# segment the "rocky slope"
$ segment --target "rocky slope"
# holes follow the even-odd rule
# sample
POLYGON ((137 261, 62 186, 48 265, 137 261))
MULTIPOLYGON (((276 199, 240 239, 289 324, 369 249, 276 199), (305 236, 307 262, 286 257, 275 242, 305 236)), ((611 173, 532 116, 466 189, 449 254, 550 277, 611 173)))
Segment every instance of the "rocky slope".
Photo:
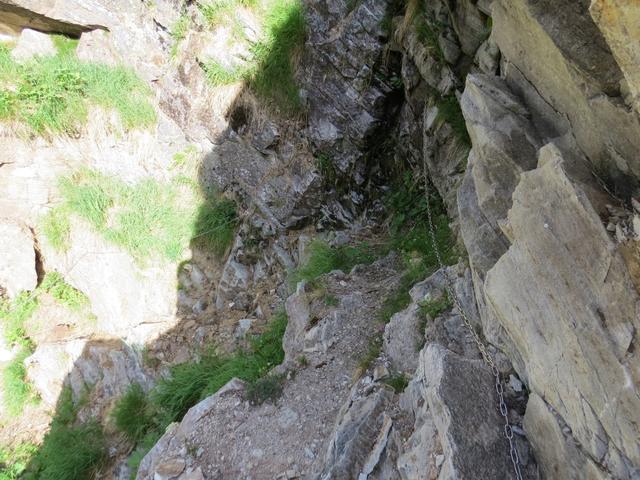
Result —
MULTIPOLYGON (((184 413, 163 424, 136 472, 138 479, 517 479, 512 460, 517 455, 522 479, 640 479, 640 363, 637 358, 640 235, 638 78, 640 8, 623 1, 462 0, 458 1, 308 0, 302 3, 305 42, 287 53, 295 66, 294 100, 264 94, 259 80, 278 51, 248 77, 232 77, 246 71, 269 23, 247 2, 233 2, 222 14, 207 2, 121 0, 117 9, 103 0, 0 0, 1 30, 13 77, 0 70, 1 102, 23 90, 10 82, 40 59, 64 56, 58 33, 77 38, 76 61, 129 66, 145 86, 140 95, 155 113, 146 126, 131 129, 124 111, 90 103, 85 121, 61 132, 37 131, 12 110, 2 114, 0 177, 0 286, 11 307, 3 315, 2 362, 23 366, 28 389, 42 400, 12 416, 7 402, 1 442, 42 441, 50 417, 58 418, 67 386, 76 405, 75 426, 96 418, 104 430, 108 449, 99 466, 67 478, 128 478, 136 473, 126 464, 136 444, 116 431, 112 411, 133 383, 148 393, 176 372, 173 365, 197 361, 211 344, 224 353, 247 347, 283 303, 289 320, 282 340, 284 362, 263 374, 277 392, 265 403, 250 401, 256 381, 234 378, 214 393, 190 399, 184 413), (441 268, 433 261, 417 280, 409 275, 417 261, 415 251, 383 252, 377 260, 291 285, 292 270, 310 262, 313 238, 322 237, 334 251, 380 240, 381 231, 393 230, 393 209, 380 199, 394 193, 398 169, 421 188, 423 171, 442 199, 461 253, 458 265, 441 268), (160 186, 133 209, 141 212, 156 199, 192 222, 177 244, 142 258, 146 242, 124 242, 121 225, 140 184, 160 186), (108 197, 96 216, 72 214, 81 202, 64 187, 74 182, 108 197), (202 242, 212 230, 201 218, 222 205, 236 205, 215 232, 230 231, 228 241, 215 249, 202 242), (447 290, 447 280, 497 367, 491 371, 447 290), (514 447, 510 453, 493 374, 500 377, 514 447), (46 218, 66 227, 65 248, 58 248, 46 218), (26 309, 17 335, 10 335, 17 304, 26 309), (400 293, 404 299, 381 325, 389 300, 400 293), (69 304, 70 290, 87 298, 75 311, 69 304), (49 280, 54 271, 64 279, 65 296, 49 280), (219 66, 232 79, 221 81, 219 66)), ((143 229, 153 239, 166 224, 149 223, 143 229)), ((278 27, 293 39, 294 15, 278 27)), ((34 460, 36 477, 58 478, 34 460)), ((415 204, 403 216, 426 215, 415 204)))

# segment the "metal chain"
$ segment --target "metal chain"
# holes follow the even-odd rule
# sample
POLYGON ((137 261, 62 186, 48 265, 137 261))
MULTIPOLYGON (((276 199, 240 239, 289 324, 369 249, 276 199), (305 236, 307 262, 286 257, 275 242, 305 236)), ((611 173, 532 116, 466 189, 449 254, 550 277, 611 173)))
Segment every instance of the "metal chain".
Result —
POLYGON ((523 480, 520 461, 513 438, 514 433, 508 418, 508 410, 504 398, 504 388, 500 377, 500 373, 491 355, 488 351, 483 341, 473 327, 465 310, 459 300, 456 294, 453 281, 450 277, 446 269, 437 244, 435 230, 432 217, 429 194, 429 184, 427 170, 426 159, 423 164, 424 184, 426 198, 428 223, 433 250, 439 267, 443 272, 446 282, 445 288, 449 297, 462 318, 465 325, 472 337, 484 361, 491 371, 495 379, 495 389, 498 397, 499 411, 504 420, 503 433, 509 444, 509 453, 515 475, 516 480, 523 480))

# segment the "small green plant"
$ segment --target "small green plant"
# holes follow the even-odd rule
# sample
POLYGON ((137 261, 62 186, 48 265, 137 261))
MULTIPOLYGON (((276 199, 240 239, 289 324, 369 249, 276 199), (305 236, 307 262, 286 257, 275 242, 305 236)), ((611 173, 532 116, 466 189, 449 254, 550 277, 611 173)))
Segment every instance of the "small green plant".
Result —
POLYGON ((10 449, 4 448, 0 448, 0 480, 18 480, 25 471, 31 459, 38 449, 36 445, 29 443, 22 443, 10 449))
POLYGON ((448 310, 452 307, 452 302, 448 295, 445 291, 441 296, 435 299, 427 300, 419 303, 420 313, 424 318, 434 319, 444 312, 448 310))
POLYGON ((396 393, 402 393, 406 388, 409 382, 408 378, 403 374, 399 373, 390 377, 383 382, 385 383, 393 388, 396 393))
POLYGON ((14 418, 20 416, 26 404, 34 396, 31 386, 27 381, 26 376, 26 369, 23 361, 34 352, 29 348, 23 347, 20 351, 5 368, 3 372, 3 398, 5 407, 8 414, 14 418))
POLYGON ((337 174, 331 158, 330 156, 322 152, 315 155, 317 169, 321 175, 323 180, 327 186, 336 186, 337 180, 337 174))
POLYGON ((154 123, 156 119, 155 111, 149 102, 150 90, 132 71, 123 67, 112 67, 95 63, 82 63, 74 55, 75 41, 61 36, 53 37, 59 51, 56 56, 36 57, 23 64, 16 64, 10 56, 10 50, 5 46, 0 46, 0 117, 5 120, 13 120, 26 125, 36 134, 45 135, 52 133, 76 134, 87 119, 88 105, 92 104, 117 111, 125 128, 145 127, 154 123))
POLYGON ((45 291, 51 294, 56 301, 74 311, 79 311, 89 304, 89 300, 87 296, 64 281, 62 275, 57 272, 48 272, 45 276, 39 288, 41 291, 45 291))
POLYGON ((127 439, 133 443, 140 441, 151 427, 153 422, 151 417, 147 394, 139 384, 132 384, 118 401, 112 413, 112 418, 117 429, 124 434, 127 439))
POLYGON ((323 299, 325 304, 325 305, 333 307, 338 305, 339 303, 339 299, 333 295, 329 294, 326 294, 323 299))
POLYGON ((471 147, 471 140, 466 127, 466 123, 458 100, 455 94, 452 94, 441 98, 437 101, 438 112, 436 120, 447 122, 452 128, 456 136, 461 143, 467 147, 471 147))
POLYGON ((285 379, 285 375, 277 375, 267 375, 252 382, 247 385, 246 396, 249 401, 252 405, 259 405, 265 402, 273 403, 281 396, 285 379))
POLYGON ((58 207, 54 207, 42 218, 41 225, 43 232, 49 243, 56 251, 65 252, 69 247, 70 226, 68 212, 66 212, 64 208, 58 207))
POLYGON ((426 47, 430 54, 434 56, 438 61, 442 63, 445 61, 444 54, 440 45, 439 38, 439 32, 434 22, 429 21, 427 17, 424 13, 417 13, 414 19, 416 31, 419 41, 426 47))
POLYGON ((309 362, 306 356, 304 355, 300 355, 297 360, 299 365, 302 367, 305 367, 309 365, 309 362))
POLYGON ((368 348, 360 358, 358 364, 358 368, 361 372, 365 372, 373 363, 377 359, 380 354, 382 348, 383 342, 383 338, 381 334, 377 334, 370 339, 368 348))
POLYGON ((350 271, 354 266, 361 264, 370 264, 378 257, 373 248, 366 243, 355 246, 345 246, 333 247, 326 243, 320 240, 314 240, 307 247, 309 253, 307 261, 292 271, 289 276, 290 285, 293 287, 299 282, 303 280, 308 282, 312 282, 322 275, 330 272, 334 270, 350 271))
POLYGON ((139 466, 146 455, 160 439, 164 432, 163 430, 152 430, 147 433, 137 445, 135 449, 131 454, 127 461, 127 464, 131 471, 131 480, 135 480, 139 466))
POLYGON ((238 66, 230 67, 225 66, 214 60, 212 60, 202 65, 206 76, 211 85, 219 86, 232 84, 242 80, 245 78, 246 72, 244 68, 238 66))
POLYGON ((173 43, 171 47, 171 56, 175 58, 180 42, 185 38, 190 26, 191 22, 189 15, 186 12, 181 14, 177 21, 173 25, 170 31, 170 34, 173 40, 173 43))
POLYGON ((26 337, 25 322, 29 319, 36 309, 38 305, 37 296, 37 292, 22 292, 16 298, 11 301, 0 301, 0 319, 2 325, 4 336, 7 342, 12 345, 17 345, 27 346, 31 344, 26 337))

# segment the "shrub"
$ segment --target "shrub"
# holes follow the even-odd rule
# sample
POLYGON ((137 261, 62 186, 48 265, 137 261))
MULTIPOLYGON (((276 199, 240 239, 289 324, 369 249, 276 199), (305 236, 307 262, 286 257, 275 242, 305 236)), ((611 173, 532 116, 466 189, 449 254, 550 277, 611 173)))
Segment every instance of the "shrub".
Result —
POLYGON ((128 440, 135 443, 142 439, 151 426, 152 422, 147 394, 139 384, 132 384, 118 401, 112 413, 112 417, 114 421, 116 428, 125 435, 128 440))
POLYGON ((438 267, 437 259, 430 234, 427 218, 427 207, 431 208, 434 226, 436 244, 445 264, 454 264, 458 258, 449 224, 441 199, 433 192, 427 200, 421 181, 414 180, 412 173, 408 171, 399 183, 395 185, 386 199, 387 208, 390 213, 389 228, 389 241, 388 248, 401 252, 405 257, 408 267, 402 277, 399 286, 394 293, 387 298, 379 315, 380 320, 385 323, 396 313, 407 307, 411 301, 409 291, 414 284, 432 274, 438 267))
POLYGON ((33 395, 31 387, 26 378, 26 369, 23 361, 32 354, 32 349, 25 347, 17 354, 5 368, 3 374, 3 386, 4 402, 7 413, 12 417, 18 417, 22 412, 25 405, 33 395))
POLYGON ((146 434, 138 444, 128 459, 127 464, 131 471, 131 480, 135 480, 139 466, 146 455, 153 447, 162 436, 163 432, 159 430, 151 430, 146 434))
POLYGON ((87 104, 93 104, 117 111, 125 128, 143 127, 151 125, 156 119, 155 111, 149 101, 150 89, 130 70, 123 67, 112 67, 95 63, 82 63, 74 55, 75 41, 66 37, 57 36, 53 39, 60 52, 54 56, 36 57, 22 64, 16 64, 10 56, 10 50, 5 46, 0 46, 0 116, 4 119, 11 119, 27 125, 36 134, 59 133, 75 134, 87 118, 87 104))
POLYGON ((440 98, 437 103, 438 110, 437 121, 443 121, 448 123, 452 128, 456 136, 461 143, 467 147, 471 147, 471 140, 466 127, 466 123, 458 100, 455 94, 452 94, 447 96, 440 98))

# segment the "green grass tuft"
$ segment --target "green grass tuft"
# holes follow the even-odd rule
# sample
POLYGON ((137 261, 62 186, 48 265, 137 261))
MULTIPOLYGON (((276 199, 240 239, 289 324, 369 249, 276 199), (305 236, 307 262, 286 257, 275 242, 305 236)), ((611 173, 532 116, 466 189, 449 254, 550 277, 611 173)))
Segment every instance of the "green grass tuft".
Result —
POLYGON ((420 310, 420 314, 425 318, 434 319, 444 312, 450 309, 454 305, 446 292, 444 292, 441 296, 435 299, 424 301, 419 303, 420 310))
POLYGON ((9 415, 14 418, 20 416, 27 402, 34 397, 30 384, 26 380, 26 368, 23 361, 34 352, 28 347, 23 347, 21 351, 17 354, 5 368, 3 372, 3 399, 6 410, 9 415))
POLYGON ((59 183, 59 189, 64 201, 43 219, 43 230, 48 242, 62 250, 67 246, 70 215, 75 215, 85 220, 108 241, 120 246, 140 262, 157 257, 172 261, 180 260, 191 240, 221 256, 233 240, 237 219, 235 204, 216 195, 205 195, 195 192, 191 185, 178 182, 162 183, 149 178, 132 185, 89 169, 81 169, 72 175, 62 178, 59 183))
POLYGON ((356 265, 372 263, 378 256, 372 247, 365 243, 355 246, 348 246, 332 247, 325 242, 318 240, 314 240, 307 247, 309 253, 307 261, 292 271, 289 276, 290 287, 294 287, 298 282, 303 281, 312 282, 322 275, 330 272, 334 270, 340 270, 348 272, 356 265))
POLYGON ((74 56, 76 52, 79 41, 79 39, 73 38, 63 35, 53 35, 52 38, 54 45, 58 51, 58 55, 67 57, 74 56))
POLYGON ((45 135, 52 133, 76 134, 87 119, 88 106, 92 104, 117 111, 125 128, 146 127, 152 125, 156 119, 155 111, 149 100, 151 89, 129 69, 122 67, 112 67, 101 64, 79 62, 74 53, 77 41, 63 36, 54 36, 54 41, 59 51, 58 55, 47 57, 35 57, 23 64, 13 62, 8 48, 0 46, 0 119, 13 120, 26 125, 36 134, 45 135))
POLYGON ((79 311, 90 303, 86 295, 65 282, 61 274, 57 272, 48 272, 45 276, 39 288, 51 294, 56 301, 74 311, 79 311))
POLYGON ((18 480, 24 472, 32 457, 37 452, 37 446, 30 443, 22 443, 10 449, 0 448, 0 480, 18 480))
POLYGON ((216 392, 229 381, 235 377, 249 382, 253 382, 264 376, 272 368, 281 363, 284 358, 284 353, 282 349, 282 341, 287 321, 286 314, 279 312, 274 318, 265 332, 252 340, 252 345, 250 351, 239 351, 230 356, 222 356, 212 352, 205 354, 198 363, 184 363, 173 368, 169 378, 161 380, 152 393, 153 400, 156 405, 160 405, 169 421, 174 421, 182 417, 188 409, 199 401, 216 392))
POLYGON ((213 351, 206 352, 198 362, 187 362, 173 367, 168 377, 161 379, 151 392, 143 398, 140 391, 128 392, 119 402, 115 412, 117 425, 119 416, 121 425, 119 429, 131 438, 140 439, 128 462, 134 477, 140 462, 161 436, 170 423, 181 419, 189 409, 201 400, 215 393, 234 377, 247 381, 250 400, 257 402, 274 400, 281 389, 281 380, 271 376, 264 380, 272 368, 280 364, 284 359, 282 341, 287 323, 286 312, 282 309, 276 312, 264 333, 253 338, 249 349, 239 351, 231 355, 220 355, 213 351), (127 423, 137 412, 145 412, 138 415, 145 420, 132 421, 131 431, 127 434, 127 423))
POLYGON ((152 425, 153 421, 151 417, 147 394, 139 384, 132 384, 118 401, 112 413, 112 417, 117 429, 124 434, 129 441, 136 443, 141 440, 152 425))
POLYGON ((27 480, 76 480, 93 478, 105 462, 108 455, 104 433, 99 423, 93 420, 83 423, 78 423, 77 412, 78 406, 74 404, 70 387, 65 387, 60 396, 55 417, 52 421, 50 430, 45 436, 42 443, 30 461, 23 478, 27 480))
POLYGON ((170 34, 173 40, 173 44, 171 46, 171 56, 175 58, 180 42, 185 38, 188 31, 191 25, 191 19, 186 12, 181 14, 177 21, 171 26, 170 34))
POLYGON ((285 375, 279 374, 281 375, 267 375, 252 382, 251 381, 247 387, 246 394, 247 398, 252 405, 260 405, 266 402, 274 403, 281 396, 285 379, 285 375))
POLYGON ((63 207, 54 207, 41 219, 41 227, 45 237, 54 250, 61 252, 67 251, 69 247, 70 226, 68 214, 63 207))
POLYGON ((437 105, 438 108, 437 121, 443 121, 451 125, 455 135, 462 144, 470 148, 471 146, 471 140, 467 129, 465 120, 458 100, 455 94, 451 94, 438 100, 437 105))
POLYGON ((409 380, 404 374, 397 374, 390 377, 383 382, 392 387, 396 393, 402 393, 406 388, 408 386, 409 380))
POLYGON ((225 66, 215 61, 205 64, 204 69, 209 81, 214 85, 224 85, 243 80, 257 96, 278 108, 284 114, 295 113, 301 109, 299 89, 295 79, 294 58, 297 51, 303 46, 306 32, 302 3, 298 0, 268 0, 259 5, 257 0, 220 0, 200 5, 199 9, 213 28, 223 22, 228 23, 234 21, 233 10, 241 5, 254 8, 257 15, 261 17, 263 33, 262 38, 250 46, 250 57, 244 66, 225 66))
POLYGON ((26 337, 25 327, 25 323, 37 308, 38 304, 36 292, 23 292, 11 301, 5 301, 0 303, 0 320, 2 323, 3 332, 5 340, 11 345, 16 345, 29 346, 30 343, 26 337))

